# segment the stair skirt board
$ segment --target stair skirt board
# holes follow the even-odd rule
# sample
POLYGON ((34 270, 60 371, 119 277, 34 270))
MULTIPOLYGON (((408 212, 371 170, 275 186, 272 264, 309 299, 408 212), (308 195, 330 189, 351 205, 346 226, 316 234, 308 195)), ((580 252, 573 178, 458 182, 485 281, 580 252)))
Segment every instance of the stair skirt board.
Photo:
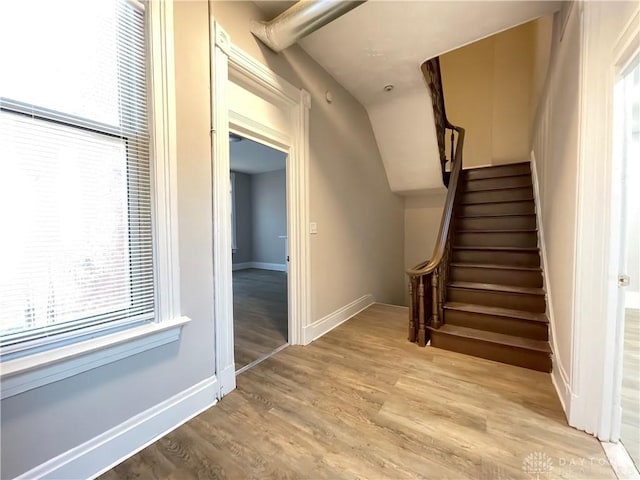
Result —
POLYGON ((432 329, 431 334, 431 346, 434 347, 495 361, 544 372, 551 372, 552 361, 549 353, 532 350, 456 335, 454 335, 444 332, 440 329, 432 329))

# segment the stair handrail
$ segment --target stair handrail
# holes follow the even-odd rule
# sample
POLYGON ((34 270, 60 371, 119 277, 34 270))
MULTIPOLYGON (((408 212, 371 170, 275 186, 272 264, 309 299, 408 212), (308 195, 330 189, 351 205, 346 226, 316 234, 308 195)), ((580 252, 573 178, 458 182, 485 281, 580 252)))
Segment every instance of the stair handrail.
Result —
MULTIPOLYGON (((446 155, 444 155, 444 148, 440 148, 441 162, 443 170, 443 180, 448 189, 436 243, 431 258, 406 271, 409 278, 409 340, 413 342, 417 341, 420 346, 425 346, 428 339, 426 311, 431 310, 430 328, 439 328, 441 322, 448 269, 448 260, 450 249, 452 227, 456 198, 463 161, 462 155, 465 135, 465 129, 450 123, 446 117, 439 61, 436 57, 424 63, 421 68, 431 89, 437 128, 447 128, 452 130, 451 161, 451 170, 449 178, 445 175, 446 155), (429 276, 432 295, 425 297, 425 280, 429 276), (457 138, 454 149, 454 137, 456 133, 457 138), (438 115, 442 115, 441 121, 437 120, 438 115)), ((440 132, 437 137, 444 139, 444 133, 440 132)))
POLYGON ((446 169, 448 161, 452 163, 455 157, 454 150, 454 133, 457 129, 448 119, 446 112, 444 97, 444 92, 439 57, 435 57, 424 62, 421 66, 421 70, 429 88, 432 101, 437 140, 441 165, 443 184, 448 188, 449 178, 449 173, 446 169), (451 130, 450 159, 447 160, 445 140, 447 129, 451 130))
POLYGON ((453 216, 454 202, 456 196, 462 164, 462 149, 464 141, 465 129, 461 127, 453 127, 458 134, 456 145, 457 149, 456 156, 453 162, 453 168, 440 225, 436 243, 430 260, 421 263, 406 271, 409 276, 416 276, 429 274, 437 268, 441 262, 443 257, 449 235, 451 222, 453 216))

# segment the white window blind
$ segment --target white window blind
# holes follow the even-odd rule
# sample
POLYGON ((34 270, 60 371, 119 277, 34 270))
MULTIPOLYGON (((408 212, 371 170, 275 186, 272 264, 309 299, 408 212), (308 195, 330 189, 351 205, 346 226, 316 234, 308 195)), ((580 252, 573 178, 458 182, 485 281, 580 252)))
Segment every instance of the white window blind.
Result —
POLYGON ((145 5, 128 0, 60 0, 43 2, 1 2, 0 15, 4 20, 0 33, 0 223, 3 229, 0 239, 0 345, 4 354, 83 335, 90 335, 154 319, 154 281, 146 71, 145 5))

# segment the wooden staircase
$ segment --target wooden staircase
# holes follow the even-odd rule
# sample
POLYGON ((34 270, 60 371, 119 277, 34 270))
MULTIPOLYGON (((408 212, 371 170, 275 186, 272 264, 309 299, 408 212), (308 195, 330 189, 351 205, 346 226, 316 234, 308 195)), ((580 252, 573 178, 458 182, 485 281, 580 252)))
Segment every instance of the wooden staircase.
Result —
POLYGON ((551 352, 548 340, 548 325, 536 226, 535 208, 529 162, 461 171, 450 240, 451 248, 442 305, 442 319, 430 328, 432 346, 546 372, 551 372, 551 352))
POLYGON ((546 303, 538 244, 537 228, 530 163, 521 163, 463 170, 463 153, 465 129, 449 122, 446 114, 439 59, 435 57, 425 62, 421 68, 431 94, 444 185, 448 190, 439 230, 431 258, 406 271, 409 278, 408 340, 425 347, 430 339, 432 346, 550 373, 552 366, 546 313, 546 303), (450 133, 450 149, 445 139, 450 133))

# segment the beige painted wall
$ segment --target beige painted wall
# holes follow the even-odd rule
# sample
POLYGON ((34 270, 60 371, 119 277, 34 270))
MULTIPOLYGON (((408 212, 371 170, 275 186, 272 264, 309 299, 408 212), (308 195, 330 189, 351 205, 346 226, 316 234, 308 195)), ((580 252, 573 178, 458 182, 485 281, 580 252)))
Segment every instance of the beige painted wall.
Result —
MULTIPOLYGON (((443 189, 439 192, 433 192, 427 195, 405 197, 405 209, 404 213, 405 227, 405 257, 404 261, 405 269, 411 268, 431 257, 439 229, 447 191, 443 189)), ((405 304, 408 304, 408 291, 405 291, 405 304)))
POLYGON ((576 218, 577 168, 579 154, 578 133, 579 129, 580 77, 580 29, 579 16, 574 14, 569 20, 561 42, 559 41, 560 15, 556 18, 554 29, 553 56, 547 88, 535 127, 533 147, 539 184, 541 216, 547 262, 548 291, 552 302, 554 326, 554 341, 557 346, 556 364, 569 379, 571 375, 572 334, 574 310, 576 218))
POLYGON ((318 224, 318 235, 311 235, 311 257, 312 321, 317 320, 369 292, 380 302, 399 303, 403 302, 403 247, 404 234, 403 217, 403 200, 390 191, 366 110, 321 67, 297 45, 279 54, 275 54, 258 42, 249 32, 251 20, 268 20, 253 2, 220 1, 213 4, 213 15, 230 36, 232 42, 296 86, 305 88, 312 96, 310 115, 310 219, 318 224), (325 102, 325 93, 329 89, 334 97, 332 105, 325 102))
MULTIPOLYGON (((610 246, 604 240, 607 235, 607 211, 612 193, 619 189, 619 183, 607 186, 612 175, 607 157, 612 152, 606 131, 613 129, 611 95, 614 88, 612 70, 614 48, 626 26, 638 8, 637 2, 577 2, 566 6, 554 19, 549 75, 535 123, 533 142, 536 170, 540 185, 541 222, 547 260, 547 289, 551 302, 554 331, 554 375, 566 404, 571 426, 600 434, 604 423, 601 408, 608 401, 602 396, 610 379, 604 378, 604 370, 594 371, 588 363, 589 359, 600 366, 612 361, 605 354, 606 336, 612 331, 607 312, 607 292, 614 282, 606 270, 610 246), (575 343, 576 333, 580 334, 579 345, 575 343)), ((609 432, 604 432, 601 439, 608 440, 609 432)))
POLYGON ((540 70, 547 63, 542 46, 536 51, 536 34, 540 27, 533 21, 444 54, 440 57, 447 114, 449 121, 466 129, 464 153, 464 165, 468 167, 493 164, 511 163, 528 159, 531 140, 531 125, 536 102, 535 93, 540 87, 534 73, 537 66, 540 70))

